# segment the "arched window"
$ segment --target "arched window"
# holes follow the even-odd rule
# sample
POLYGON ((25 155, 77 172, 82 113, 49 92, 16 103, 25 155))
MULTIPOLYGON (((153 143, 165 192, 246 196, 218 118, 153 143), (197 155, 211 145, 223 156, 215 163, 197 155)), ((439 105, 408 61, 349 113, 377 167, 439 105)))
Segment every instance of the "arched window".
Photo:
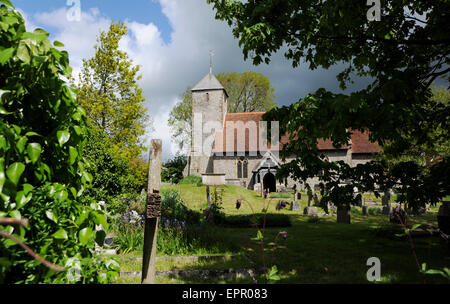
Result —
POLYGON ((242 178, 242 161, 238 161, 237 164, 237 178, 242 178))
POLYGON ((246 159, 243 163, 243 178, 248 178, 248 162, 246 159))
POLYGON ((209 102, 209 93, 206 93, 206 101, 209 102))

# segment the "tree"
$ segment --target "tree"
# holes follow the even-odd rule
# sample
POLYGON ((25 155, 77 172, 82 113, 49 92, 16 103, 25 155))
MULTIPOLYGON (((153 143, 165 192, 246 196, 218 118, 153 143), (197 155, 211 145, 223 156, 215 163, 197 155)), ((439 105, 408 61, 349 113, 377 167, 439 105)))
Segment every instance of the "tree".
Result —
POLYGON ((218 73, 217 78, 226 90, 229 96, 227 109, 229 113, 248 112, 266 111, 272 108, 276 107, 276 105, 273 98, 275 97, 273 93, 274 89, 271 85, 270 80, 261 73, 251 72, 246 72, 242 73, 218 73))
POLYGON ((95 225, 101 224, 108 229, 105 213, 99 210, 96 202, 90 201, 82 195, 92 179, 92 175, 87 172, 83 149, 88 132, 85 111, 76 101, 75 91, 64 80, 71 75, 68 52, 58 49, 64 45, 57 41, 51 44, 48 33, 41 28, 27 33, 24 19, 8 0, 0 0, 0 78, 0 218, 6 217, 18 219, 25 218, 29 220, 29 227, 0 226, 2 236, 14 237, 27 245, 49 262, 66 267, 63 272, 54 272, 33 258, 12 239, 0 238, 0 283, 74 283, 80 280, 86 283, 106 283, 113 273, 118 271, 117 262, 105 261, 95 253, 95 243, 102 245, 105 237, 105 232, 96 232, 95 225), (81 276, 68 276, 76 272, 81 276))
POLYGON ((168 123, 170 127, 172 135, 172 138, 178 146, 179 150, 184 150, 190 147, 191 140, 192 124, 192 98, 191 89, 189 86, 181 96, 181 100, 174 107, 170 113, 168 123))
POLYGON ((177 155, 172 159, 163 164, 162 173, 161 177, 163 181, 174 183, 178 183, 179 181, 183 179, 183 171, 186 166, 187 162, 187 157, 183 155, 177 155))
MULTIPOLYGON (((271 84, 269 79, 261 73, 251 72, 243 73, 220 73, 216 76, 229 95, 227 111, 230 113, 245 112, 266 111, 276 107, 273 98, 275 97, 273 93, 274 89, 271 84)), ((192 98, 191 89, 189 86, 181 97, 181 101, 177 103, 170 113, 169 120, 169 126, 171 127, 172 137, 178 145, 180 150, 190 147, 192 126, 192 98)))
POLYGON ((83 66, 80 78, 78 101, 86 110, 90 123, 101 130, 111 140, 115 152, 125 156, 128 160, 140 156, 144 149, 143 138, 148 121, 147 111, 143 104, 145 100, 137 82, 141 77, 138 73, 141 67, 133 65, 127 54, 119 49, 119 41, 127 32, 127 28, 122 22, 111 24, 108 32, 102 31, 97 41, 98 45, 95 46, 95 56, 88 60, 83 60, 83 66))
POLYGON ((384 147, 388 141, 393 154, 400 155, 414 144, 430 144, 437 139, 431 130, 442 129, 439 138, 448 138, 450 128, 449 105, 432 100, 430 86, 439 76, 449 82, 450 45, 449 20, 444 12, 450 11, 450 3, 446 1, 409 1, 403 0, 383 1, 381 21, 369 21, 367 15, 369 8, 364 1, 323 1, 317 0, 293 1, 264 0, 243 2, 238 1, 206 0, 213 3, 217 18, 228 22, 243 49, 244 57, 251 55, 254 64, 269 63, 271 55, 282 47, 286 48, 285 56, 295 68, 303 59, 312 70, 318 67, 328 68, 332 65, 344 62, 347 66, 337 77, 341 88, 345 89, 357 77, 365 77, 373 81, 365 89, 348 94, 334 94, 323 89, 300 99, 297 103, 271 111, 264 116, 264 120, 279 120, 281 133, 290 133, 290 143, 283 147, 282 157, 294 155, 296 159, 281 167, 279 178, 290 176, 301 181, 324 172, 321 178, 321 188, 326 200, 339 204, 358 203, 352 192, 354 185, 363 191, 377 191, 401 185, 403 191, 408 192, 408 204, 416 208, 429 202, 434 203, 450 191, 450 183, 441 179, 450 173, 450 162, 448 157, 444 157, 428 169, 413 162, 401 162, 391 169, 382 162, 375 162, 351 167, 344 163, 329 163, 318 155, 316 144, 319 138, 331 139, 337 147, 348 143, 352 130, 369 131, 371 140, 384 147), (354 184, 347 187, 339 186, 344 179, 352 179, 354 184))

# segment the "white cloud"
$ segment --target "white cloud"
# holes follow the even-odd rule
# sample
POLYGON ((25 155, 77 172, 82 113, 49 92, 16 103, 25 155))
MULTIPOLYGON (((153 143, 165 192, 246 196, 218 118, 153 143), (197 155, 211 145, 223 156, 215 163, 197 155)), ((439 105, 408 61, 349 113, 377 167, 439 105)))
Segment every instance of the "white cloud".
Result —
MULTIPOLYGON (((165 159, 176 152, 176 147, 171 141, 167 119, 171 109, 187 86, 194 86, 209 70, 209 51, 214 49, 214 72, 237 72, 252 71, 261 72, 268 76, 275 88, 276 102, 280 104, 290 104, 300 97, 321 87, 337 90, 336 69, 313 71, 308 71, 306 65, 294 70, 280 52, 274 55, 271 64, 254 67, 249 61, 245 62, 237 41, 226 23, 214 19, 215 13, 204 0, 159 0, 163 13, 168 19, 173 30, 169 44, 163 41, 160 30, 149 19, 147 24, 124 20, 129 30, 127 36, 123 38, 120 45, 130 56, 135 64, 141 65, 142 79, 140 83, 146 98, 146 104, 153 119, 154 130, 149 137, 163 139, 163 154, 165 159)), ((66 7, 54 11, 42 13, 33 16, 32 23, 59 29, 53 38, 64 43, 70 55, 72 67, 77 74, 80 70, 83 58, 90 58, 93 54, 97 36, 101 30, 106 30, 112 20, 101 15, 101 8, 82 12, 81 22, 68 22, 66 16, 66 7)))

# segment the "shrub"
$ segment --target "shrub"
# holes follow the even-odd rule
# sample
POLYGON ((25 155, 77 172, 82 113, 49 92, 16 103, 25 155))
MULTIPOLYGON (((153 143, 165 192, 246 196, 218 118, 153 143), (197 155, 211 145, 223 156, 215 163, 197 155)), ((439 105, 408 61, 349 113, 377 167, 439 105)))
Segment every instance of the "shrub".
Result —
POLYGON ((143 250, 144 236, 144 229, 145 219, 144 215, 140 215, 135 211, 130 211, 121 215, 118 222, 116 227, 117 233, 114 239, 114 247, 123 253, 139 250, 143 250))
POLYGON ((68 266, 64 272, 54 273, 28 255, 24 250, 8 239, 0 239, 0 283, 64 283, 70 281, 66 272, 76 267, 81 274, 80 280, 84 283, 105 283, 118 271, 117 263, 97 258, 93 250, 95 242, 102 244, 105 232, 94 232, 95 224, 107 225, 105 215, 95 209, 99 207, 81 195, 92 180, 92 175, 86 170, 87 166, 83 156, 83 150, 88 132, 85 110, 76 103, 75 91, 63 80, 70 77, 69 54, 56 48, 63 45, 57 41, 52 45, 48 39, 49 33, 37 28, 33 33, 26 31, 23 16, 7 1, 1 1, 5 3, 0 7, 0 42, 1 46, 0 67, 0 217, 29 218, 30 226, 17 228, 10 226, 0 228, 26 243, 44 258, 53 263, 68 266))
POLYGON ((180 220, 185 221, 190 224, 199 223, 201 217, 200 213, 194 211, 189 208, 184 204, 178 191, 173 189, 169 189, 161 191, 161 201, 162 217, 169 219, 176 219, 180 220))

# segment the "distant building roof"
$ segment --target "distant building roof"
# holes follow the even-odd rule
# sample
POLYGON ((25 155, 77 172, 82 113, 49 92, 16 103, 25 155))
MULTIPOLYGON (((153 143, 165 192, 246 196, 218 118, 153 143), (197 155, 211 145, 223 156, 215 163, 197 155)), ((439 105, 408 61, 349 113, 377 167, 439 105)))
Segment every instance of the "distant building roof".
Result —
MULTIPOLYGON (((270 147, 270 142, 268 142, 268 147, 260 147, 259 142, 259 122, 265 112, 247 112, 243 113, 227 113, 225 119, 224 130, 216 132, 213 148, 213 152, 230 152, 267 151, 268 148, 273 151, 279 151, 283 145, 289 142, 289 137, 286 135, 281 136, 279 147, 270 147), (227 122, 242 122, 245 126, 245 124, 254 122, 256 126, 256 133, 254 140, 250 140, 250 131, 247 129, 244 130, 246 136, 238 136, 238 130, 235 128, 227 128, 227 122), (232 142, 227 141, 227 131, 230 137, 231 137, 229 133, 234 131, 234 138, 232 142)), ((370 142, 368 132, 353 131, 351 136, 352 144, 352 153, 377 153, 381 151, 381 148, 375 143, 370 142)), ((319 139, 317 144, 318 150, 347 150, 348 146, 343 146, 339 148, 335 148, 330 139, 319 139)))
POLYGON ((227 95, 228 97, 228 95, 225 89, 218 80, 213 73, 209 73, 198 83, 190 90, 192 91, 196 91, 215 90, 224 90, 227 95))

